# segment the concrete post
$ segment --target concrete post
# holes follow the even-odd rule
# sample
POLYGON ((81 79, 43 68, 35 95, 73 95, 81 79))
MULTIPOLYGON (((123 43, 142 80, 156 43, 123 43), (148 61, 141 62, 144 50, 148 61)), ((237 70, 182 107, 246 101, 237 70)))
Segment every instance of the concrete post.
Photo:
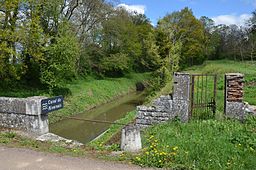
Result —
POLYGON ((173 103, 172 101, 173 106, 173 110, 178 117, 179 117, 182 122, 187 122, 189 118, 190 97, 190 75, 187 73, 174 73, 173 80, 173 103))
POLYGON ((134 125, 128 125, 122 129, 121 142, 121 150, 129 152, 135 152, 139 151, 142 147, 141 140, 140 132, 140 128, 138 126, 134 125))
POLYGON ((244 91, 243 93, 244 79, 244 75, 239 73, 227 73, 229 74, 225 74, 225 90, 224 111, 226 116, 232 118, 236 118, 240 120, 243 120, 245 113, 245 105, 243 101, 244 91))

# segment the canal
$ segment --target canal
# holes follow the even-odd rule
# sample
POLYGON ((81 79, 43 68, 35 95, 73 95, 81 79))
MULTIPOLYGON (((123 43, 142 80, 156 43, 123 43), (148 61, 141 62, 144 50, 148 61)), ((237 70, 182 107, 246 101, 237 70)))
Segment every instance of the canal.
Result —
MULTIPOLYGON (((73 117, 78 118, 94 120, 110 121, 113 122, 124 117, 127 113, 136 109, 136 106, 140 105, 144 102, 146 95, 142 92, 134 92, 119 98, 115 100, 97 107, 97 108, 91 110, 84 113, 73 116, 73 117)), ((66 138, 78 141, 82 143, 87 143, 94 139, 105 131, 110 127, 110 124, 102 123, 97 123, 93 122, 83 121, 69 119, 65 119, 51 125, 50 126, 50 132, 66 138)))

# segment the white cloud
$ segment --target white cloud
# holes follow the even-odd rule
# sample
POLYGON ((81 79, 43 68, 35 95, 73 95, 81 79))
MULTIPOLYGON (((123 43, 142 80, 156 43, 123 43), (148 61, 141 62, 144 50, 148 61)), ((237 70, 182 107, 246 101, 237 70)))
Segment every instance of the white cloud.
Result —
POLYGON ((237 15, 231 14, 233 15, 222 15, 211 18, 215 21, 216 26, 217 25, 221 24, 230 25, 234 24, 240 26, 244 26, 246 22, 252 15, 250 14, 245 14, 237 15))
POLYGON ((137 12, 139 14, 144 14, 146 10, 146 6, 144 5, 128 5, 123 3, 118 5, 117 6, 117 7, 121 7, 125 9, 130 12, 137 12))

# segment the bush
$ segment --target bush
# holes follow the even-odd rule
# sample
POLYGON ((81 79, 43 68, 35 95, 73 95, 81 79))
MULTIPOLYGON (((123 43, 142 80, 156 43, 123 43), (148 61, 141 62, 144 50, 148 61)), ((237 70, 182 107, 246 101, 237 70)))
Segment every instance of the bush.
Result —
POLYGON ((129 59, 127 54, 121 53, 115 53, 117 54, 112 54, 108 57, 104 57, 101 61, 101 65, 104 73, 106 76, 117 77, 123 76, 124 74, 128 72, 129 68, 129 59))
POLYGON ((72 94, 71 90, 69 88, 61 87, 56 87, 52 89, 52 94, 56 96, 60 96, 61 95, 67 97, 67 96, 71 96, 72 94))

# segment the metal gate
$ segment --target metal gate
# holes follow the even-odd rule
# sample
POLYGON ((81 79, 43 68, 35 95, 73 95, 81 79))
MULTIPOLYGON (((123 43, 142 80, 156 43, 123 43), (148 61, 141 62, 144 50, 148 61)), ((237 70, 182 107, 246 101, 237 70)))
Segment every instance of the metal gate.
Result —
POLYGON ((216 100, 217 80, 217 75, 197 74, 192 74, 191 77, 191 97, 190 102, 191 100, 190 111, 190 118, 195 118, 204 119, 211 118, 215 116, 216 108, 216 100))

